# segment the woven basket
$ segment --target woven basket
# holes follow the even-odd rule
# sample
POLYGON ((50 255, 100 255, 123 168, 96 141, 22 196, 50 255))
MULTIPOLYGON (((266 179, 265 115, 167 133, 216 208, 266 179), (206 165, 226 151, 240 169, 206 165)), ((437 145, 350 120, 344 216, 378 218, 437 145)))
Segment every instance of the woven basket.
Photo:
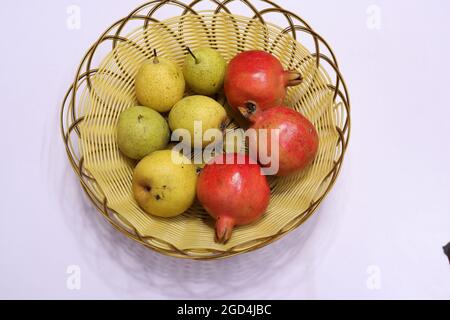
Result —
POLYGON ((296 228, 312 215, 333 185, 339 173, 348 142, 350 127, 349 101, 346 87, 339 71, 336 59, 328 44, 298 16, 281 8, 270 1, 237 1, 197 0, 188 4, 173 0, 155 0, 141 6, 106 30, 83 58, 72 85, 64 98, 61 114, 61 129, 70 162, 79 178, 83 189, 97 209, 116 229, 145 246, 167 255, 184 258, 199 259, 223 258, 261 248, 296 228), (241 50, 263 49, 279 57, 286 69, 299 70, 305 81, 297 87, 289 88, 286 104, 301 112, 315 124, 320 136, 320 148, 316 160, 307 171, 295 176, 270 179, 272 197, 269 209, 261 220, 251 225, 236 228, 230 241, 225 245, 214 242, 214 223, 198 203, 181 216, 170 219, 162 219, 146 215, 134 201, 131 193, 132 171, 135 163, 122 156, 117 147, 115 130, 119 115, 124 110, 137 104, 134 89, 134 76, 142 63, 151 57, 155 48, 160 55, 182 64, 187 47, 209 46, 218 49, 228 61, 241 50), (174 17, 166 19, 157 15, 167 13, 167 7, 174 17), (286 23, 283 27, 269 23, 269 17, 278 23, 286 23))

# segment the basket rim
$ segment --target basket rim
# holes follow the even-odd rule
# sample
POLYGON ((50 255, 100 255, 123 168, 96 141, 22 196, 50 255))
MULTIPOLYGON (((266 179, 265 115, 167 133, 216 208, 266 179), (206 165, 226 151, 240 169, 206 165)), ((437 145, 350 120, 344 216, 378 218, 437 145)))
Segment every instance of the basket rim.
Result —
MULTIPOLYGON (((91 86, 90 77, 99 70, 91 68, 93 56, 99 45, 106 41, 112 41, 114 49, 118 42, 123 40, 120 33, 127 22, 134 19, 144 20, 144 26, 150 22, 158 22, 150 14, 154 10, 154 6, 147 17, 135 14, 144 8, 151 5, 160 6, 169 3, 185 8, 183 15, 194 12, 198 14, 208 11, 218 14, 223 5, 233 0, 227 0, 217 7, 217 11, 203 10, 197 12, 191 8, 202 0, 196 0, 188 6, 176 0, 152 0, 132 11, 128 16, 117 21, 106 30, 85 54, 78 68, 74 81, 65 94, 60 111, 60 128, 69 161, 80 182, 82 188, 94 206, 114 228, 129 238, 159 253, 173 257, 197 260, 211 260, 227 258, 259 249, 268 245, 278 240, 297 228, 313 215, 333 187, 340 172, 347 149, 351 130, 350 102, 346 84, 339 69, 335 55, 328 43, 318 34, 310 28, 306 22, 294 13, 290 12, 267 0, 260 0, 273 6, 273 8, 261 11, 253 17, 261 20, 262 14, 275 11, 287 16, 290 26, 282 31, 289 32, 301 31, 309 34, 313 37, 316 44, 316 56, 318 67, 322 59, 336 72, 336 85, 328 88, 335 91, 333 103, 339 98, 345 109, 345 119, 343 128, 335 126, 340 138, 336 147, 340 149, 340 156, 329 173, 322 182, 329 179, 328 184, 317 200, 313 202, 307 210, 299 214, 288 223, 289 227, 269 236, 259 238, 226 250, 204 249, 188 249, 182 250, 160 239, 141 236, 137 230, 118 213, 108 207, 108 201, 100 187, 85 169, 83 156, 77 157, 70 137, 75 133, 80 139, 79 125, 84 121, 84 116, 78 117, 76 111, 76 94, 82 82, 86 81, 87 86, 91 86), (323 44, 329 51, 331 58, 318 50, 318 43, 323 44), (298 26, 291 23, 293 17, 304 25, 298 26), (117 32, 113 35, 108 34, 118 26, 117 32), (103 194, 103 200, 98 196, 103 194), (338 87, 342 85, 343 91, 338 87), (84 65, 86 70, 82 72, 84 65), (155 242, 162 244, 158 246, 155 242)), ((264 24, 276 25, 262 20, 264 24)), ((224 12, 233 16, 242 16, 224 12)), ((248 0, 242 1, 248 4, 248 0)))

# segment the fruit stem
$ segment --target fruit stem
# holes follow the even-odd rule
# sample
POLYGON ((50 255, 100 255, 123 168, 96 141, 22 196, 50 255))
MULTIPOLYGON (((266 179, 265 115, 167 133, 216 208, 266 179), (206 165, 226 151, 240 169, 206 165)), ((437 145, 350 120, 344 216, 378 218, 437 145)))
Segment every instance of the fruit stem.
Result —
POLYGON ((233 229, 235 225, 234 220, 231 218, 226 216, 222 216, 217 219, 216 226, 216 240, 218 243, 225 244, 228 242, 231 237, 233 229))
POLYGON ((303 82, 303 78, 300 72, 296 71, 288 70, 290 71, 286 71, 285 74, 286 78, 287 86, 295 86, 299 85, 303 82))
POLYGON ((154 57, 153 62, 154 64, 158 64, 159 63, 158 54, 157 56, 157 51, 158 50, 154 49, 154 57))
POLYGON ((221 122, 220 129, 220 130, 224 133, 229 125, 230 125, 231 122, 229 118, 227 117, 221 122))
POLYGON ((196 64, 200 63, 199 62, 197 58, 189 47, 187 47, 187 50, 189 53, 194 59, 196 64))

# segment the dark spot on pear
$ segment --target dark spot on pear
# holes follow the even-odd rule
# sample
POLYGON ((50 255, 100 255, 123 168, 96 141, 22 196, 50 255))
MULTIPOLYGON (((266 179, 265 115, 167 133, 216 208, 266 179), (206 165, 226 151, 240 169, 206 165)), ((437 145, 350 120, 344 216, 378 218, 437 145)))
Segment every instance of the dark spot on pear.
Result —
POLYGON ((146 186, 148 185, 144 186, 144 190, 147 192, 151 192, 152 189, 151 186, 146 186))
POLYGON ((157 201, 161 200, 162 199, 160 195, 156 195, 155 198, 157 201))

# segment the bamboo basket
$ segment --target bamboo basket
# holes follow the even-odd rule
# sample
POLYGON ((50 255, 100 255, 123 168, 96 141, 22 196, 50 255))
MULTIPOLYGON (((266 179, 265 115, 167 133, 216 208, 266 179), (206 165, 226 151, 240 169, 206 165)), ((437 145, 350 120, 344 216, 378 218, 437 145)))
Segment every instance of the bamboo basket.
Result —
POLYGON ((69 160, 80 181, 82 187, 93 204, 111 225, 130 238, 147 247, 170 256, 201 260, 224 258, 258 249, 278 239, 299 226, 314 213, 335 182, 340 170, 348 143, 350 128, 350 105, 346 86, 339 70, 335 56, 327 42, 296 14, 283 9, 271 1, 196 0, 190 3, 173 0, 154 0, 139 7, 107 29, 84 56, 62 104, 61 115, 61 130, 69 160), (252 225, 236 228, 230 241, 225 245, 214 242, 214 223, 197 202, 187 212, 177 218, 163 219, 150 216, 142 211, 133 199, 131 191, 132 172, 135 163, 123 157, 117 148, 115 128, 121 111, 137 104, 134 92, 134 76, 142 62, 151 58, 154 50, 182 65, 187 47, 209 46, 218 50, 228 61, 239 52, 252 49, 266 50, 277 56, 286 68, 300 71, 305 79, 300 86, 289 88, 286 104, 302 113, 313 122, 319 132, 320 146, 317 158, 307 171, 292 177, 270 179, 272 199, 264 218, 252 225), (169 10, 172 18, 163 17, 169 10))

